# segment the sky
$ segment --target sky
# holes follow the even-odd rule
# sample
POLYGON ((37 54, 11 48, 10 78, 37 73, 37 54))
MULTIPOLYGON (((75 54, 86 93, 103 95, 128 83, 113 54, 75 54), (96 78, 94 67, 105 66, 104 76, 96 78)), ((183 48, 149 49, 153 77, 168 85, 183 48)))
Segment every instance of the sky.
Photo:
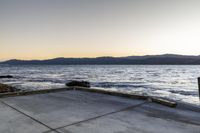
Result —
POLYGON ((117 57, 121 56, 140 55, 151 55, 168 53, 190 55, 200 55, 200 0, 0 0, 0 60, 17 59, 46 59, 58 57, 88 57, 109 56, 113 56, 117 57))

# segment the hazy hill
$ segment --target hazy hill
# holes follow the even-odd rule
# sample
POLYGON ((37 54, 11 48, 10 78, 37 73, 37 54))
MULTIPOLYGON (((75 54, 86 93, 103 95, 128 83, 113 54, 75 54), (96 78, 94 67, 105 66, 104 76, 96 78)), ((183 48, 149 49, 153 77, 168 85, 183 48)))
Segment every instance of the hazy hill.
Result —
POLYGON ((96 65, 94 64, 105 65, 120 65, 118 64, 127 65, 131 65, 131 64, 135 65, 139 64, 144 65, 157 65, 161 64, 165 65, 169 64, 170 65, 186 65, 184 64, 191 65, 195 65, 199 64, 200 66, 200 56, 191 56, 181 55, 169 54, 165 54, 163 55, 154 55, 138 56, 118 57, 108 57, 88 58, 58 58, 46 60, 19 60, 15 59, 6 61, 5 62, 1 62, 1 64, 16 65, 82 65, 89 64, 96 65))

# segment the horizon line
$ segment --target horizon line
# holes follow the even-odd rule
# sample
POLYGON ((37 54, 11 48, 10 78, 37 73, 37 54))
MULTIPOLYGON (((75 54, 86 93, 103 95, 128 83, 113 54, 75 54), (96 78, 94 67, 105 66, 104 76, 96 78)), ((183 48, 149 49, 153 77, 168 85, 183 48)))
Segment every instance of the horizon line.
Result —
POLYGON ((101 56, 87 57, 61 57, 63 56, 59 57, 46 58, 42 59, 24 59, 20 58, 22 59, 18 58, 5 59, 1 60, 0 58, 0 62, 2 62, 12 60, 20 60, 25 61, 38 60, 42 60, 40 61, 44 60, 47 60, 61 58, 81 58, 79 59, 84 58, 97 58, 106 57, 117 58, 121 58, 125 57, 123 58, 127 57, 136 56, 140 57, 145 56, 153 56, 166 55, 170 55, 185 56, 197 56, 195 57, 199 56, 200 56, 200 55, 196 55, 186 54, 178 54, 166 53, 164 54, 150 54, 138 55, 134 55, 120 56, 108 56, 110 55, 101 56))

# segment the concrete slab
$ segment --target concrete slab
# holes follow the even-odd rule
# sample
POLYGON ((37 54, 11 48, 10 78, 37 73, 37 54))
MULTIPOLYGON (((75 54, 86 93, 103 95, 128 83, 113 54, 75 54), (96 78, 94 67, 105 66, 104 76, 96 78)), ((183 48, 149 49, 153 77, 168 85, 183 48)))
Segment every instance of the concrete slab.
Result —
POLYGON ((136 100, 114 96, 74 90, 52 93, 22 96, 3 98, 0 100, 4 103, 0 103, 0 132, 5 133, 76 133, 170 133, 168 132, 177 133, 200 133, 200 109, 192 106, 182 104, 178 104, 177 108, 171 108, 142 100, 136 100))
POLYGON ((20 113, 5 105, 0 102, 0 133, 40 133, 49 130, 49 129, 42 125, 27 117, 20 113))
POLYGON ((190 110, 184 110, 180 109, 170 108, 160 105, 152 103, 150 104, 145 104, 136 108, 124 111, 109 115, 108 116, 81 123, 59 129, 58 130, 59 132, 64 133, 200 133, 200 113, 198 109, 196 112, 194 112, 190 110))
POLYGON ((81 121, 102 115, 118 110, 131 106, 140 104, 144 102, 145 101, 135 100, 131 100, 126 98, 122 98, 114 96, 110 96, 102 94, 91 93, 89 92, 76 91, 70 90, 72 91, 67 91, 55 93, 44 94, 24 96, 17 97, 3 98, 2 100, 6 103, 15 108, 19 110, 44 123, 52 128, 58 128, 63 126, 68 125, 81 121))

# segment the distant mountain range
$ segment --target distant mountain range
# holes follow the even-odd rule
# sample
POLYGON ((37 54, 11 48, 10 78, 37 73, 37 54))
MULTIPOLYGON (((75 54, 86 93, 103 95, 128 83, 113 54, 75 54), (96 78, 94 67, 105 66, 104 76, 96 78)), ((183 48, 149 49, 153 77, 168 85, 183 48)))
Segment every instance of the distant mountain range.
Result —
POLYGON ((87 58, 59 58, 44 60, 20 60, 14 59, 2 62, 0 64, 15 65, 88 65, 86 64, 95 65, 200 65, 200 56, 194 56, 182 55, 168 54, 164 54, 162 55, 152 55, 138 56, 118 57, 107 57, 87 58))

